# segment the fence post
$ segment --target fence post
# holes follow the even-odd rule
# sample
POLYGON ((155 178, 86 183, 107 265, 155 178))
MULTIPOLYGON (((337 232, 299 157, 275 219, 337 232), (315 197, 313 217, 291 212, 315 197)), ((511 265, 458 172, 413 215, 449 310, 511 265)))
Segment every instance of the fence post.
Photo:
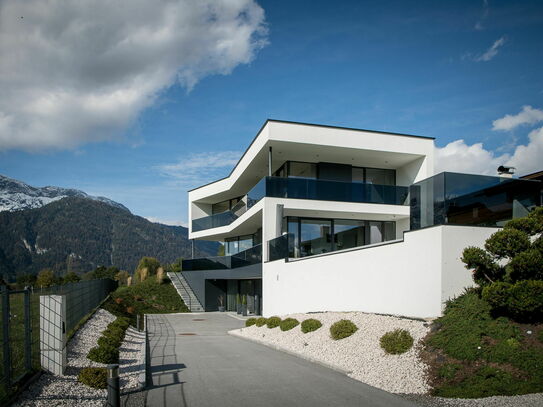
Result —
POLYGON ((32 340, 32 336, 31 313, 31 301, 30 292, 27 288, 24 293, 24 312, 25 338, 25 367, 28 372, 32 370, 32 346, 31 348, 32 340))
POLYGON ((8 388, 11 386, 11 358, 9 334, 10 316, 9 292, 6 286, 1 286, 2 302, 2 320, 3 330, 3 361, 4 379, 8 388))
POLYGON ((120 407, 120 397, 119 374, 119 364, 108 364, 107 367, 107 407, 120 407))

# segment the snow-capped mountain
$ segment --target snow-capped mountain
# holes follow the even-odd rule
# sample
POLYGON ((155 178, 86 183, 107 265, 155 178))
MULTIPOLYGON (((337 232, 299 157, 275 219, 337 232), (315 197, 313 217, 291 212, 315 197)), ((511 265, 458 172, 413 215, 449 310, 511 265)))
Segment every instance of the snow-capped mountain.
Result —
POLYGON ((104 197, 97 197, 89 195, 80 190, 49 186, 40 188, 31 186, 23 182, 0 175, 0 211, 13 211, 38 208, 66 197, 71 197, 75 196, 94 200, 106 203, 114 207, 129 211, 126 207, 121 204, 104 197))

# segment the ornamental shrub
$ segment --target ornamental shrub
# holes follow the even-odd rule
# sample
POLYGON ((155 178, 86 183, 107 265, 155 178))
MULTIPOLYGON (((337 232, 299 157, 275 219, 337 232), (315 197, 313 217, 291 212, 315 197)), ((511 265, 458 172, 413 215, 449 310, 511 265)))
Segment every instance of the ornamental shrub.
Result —
POLYGON ((103 389, 107 388, 107 368, 90 367, 81 369, 78 376, 78 381, 90 387, 97 389, 103 389))
POLYGON ((508 305, 509 291, 511 287, 511 284, 503 282, 496 282, 483 288, 482 293, 482 298, 491 306, 492 312, 496 315, 506 315, 508 305))
POLYGON ((97 343, 99 347, 108 347, 118 348, 121 346, 122 342, 123 341, 118 338, 114 338, 109 336, 102 336, 98 339, 97 343))
POLYGON ((515 256, 508 265, 508 276, 511 282, 516 282, 522 280, 543 280, 543 252, 536 249, 530 249, 515 256))
POLYGON ((279 326, 280 326, 281 331, 287 331, 292 329, 298 325, 299 325, 299 321, 297 319, 291 318, 287 318, 282 321, 281 321, 279 326))
POLYGON ((267 324, 267 319, 263 317, 260 317, 256 319, 256 323, 254 324, 258 327, 261 327, 267 324))
POLYGON ((107 336, 117 340, 117 339, 121 341, 121 343, 124 338, 125 332, 125 330, 117 326, 108 326, 102 333, 103 336, 107 336))
POLYGON ((410 333, 406 330, 402 329, 398 329, 385 333, 380 339, 380 343, 381 347, 386 353, 393 354, 401 354, 406 352, 413 347, 414 340, 410 333))
POLYGON ((118 363, 119 357, 119 349, 111 346, 98 346, 91 349, 88 354, 87 358, 95 362, 107 364, 118 363))
POLYGON ((543 235, 542 235, 533 242, 531 247, 533 250, 537 250, 543 253, 543 235))
POLYGON ((511 220, 505 224, 504 229, 515 229, 523 232, 529 235, 535 234, 538 228, 538 223, 534 217, 526 216, 526 217, 514 219, 511 220))
POLYGON ((543 281, 525 280, 527 281, 520 281, 510 287, 507 307, 509 316, 515 320, 521 322, 539 322, 543 321, 543 281))
POLYGON ((530 248, 530 239, 528 234, 519 230, 511 228, 506 228, 495 233, 488 238, 485 243, 485 249, 494 256, 499 259, 506 258, 512 258, 516 255, 530 248))
POLYGON ((245 325, 247 327, 251 326, 256 324, 257 320, 256 318, 250 318, 246 320, 245 325))
POLYGON ((493 282, 503 278, 506 271, 496 263, 491 255, 481 248, 475 247, 468 247, 463 250, 463 253, 461 259, 466 265, 467 268, 473 270, 473 278, 476 283, 482 286, 493 282))
POLYGON ((322 327, 322 323, 319 320, 310 318, 311 319, 304 320, 301 324, 301 329, 303 333, 306 333, 315 331, 322 327))
POLYGON ((281 322, 281 320, 280 318, 276 316, 273 316, 269 318, 268 319, 266 323, 266 324, 269 329, 271 329, 279 326, 281 322))
POLYGON ((358 329, 356 325, 352 321, 343 319, 336 322, 330 327, 330 331, 332 339, 337 340, 345 338, 350 336, 354 334, 358 329))
POLYGON ((482 294, 482 298, 489 303, 494 315, 507 316, 519 322, 538 322, 543 320, 543 281, 525 280, 512 284, 498 282, 484 288, 482 294))

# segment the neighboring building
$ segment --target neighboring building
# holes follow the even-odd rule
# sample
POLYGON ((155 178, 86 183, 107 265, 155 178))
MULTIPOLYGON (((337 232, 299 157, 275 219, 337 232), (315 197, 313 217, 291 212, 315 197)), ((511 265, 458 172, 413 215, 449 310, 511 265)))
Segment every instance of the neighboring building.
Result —
POLYGON ((216 310, 222 297, 227 310, 236 310, 236 295, 247 295, 249 311, 266 315, 319 311, 362 311, 420 317, 434 317, 440 315, 445 301, 472 284, 470 273, 459 260, 463 248, 470 245, 482 245, 485 239, 511 218, 524 215, 540 202, 541 182, 535 181, 451 173, 433 174, 434 143, 432 138, 409 135, 272 120, 268 119, 228 177, 189 191, 189 238, 225 242, 225 256, 203 259, 185 260, 178 288, 182 294, 196 300, 206 311, 216 310))

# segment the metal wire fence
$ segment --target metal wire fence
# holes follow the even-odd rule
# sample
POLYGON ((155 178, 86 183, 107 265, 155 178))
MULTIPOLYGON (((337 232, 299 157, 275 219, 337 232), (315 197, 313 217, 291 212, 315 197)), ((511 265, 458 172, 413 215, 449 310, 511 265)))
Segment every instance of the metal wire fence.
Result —
POLYGON ((14 391, 33 373, 40 369, 40 295, 66 295, 66 330, 69 336, 75 332, 79 323, 95 308, 117 287, 117 283, 109 279, 83 281, 64 285, 38 289, 10 290, 4 286, 0 286, 0 404, 7 400, 14 391))

